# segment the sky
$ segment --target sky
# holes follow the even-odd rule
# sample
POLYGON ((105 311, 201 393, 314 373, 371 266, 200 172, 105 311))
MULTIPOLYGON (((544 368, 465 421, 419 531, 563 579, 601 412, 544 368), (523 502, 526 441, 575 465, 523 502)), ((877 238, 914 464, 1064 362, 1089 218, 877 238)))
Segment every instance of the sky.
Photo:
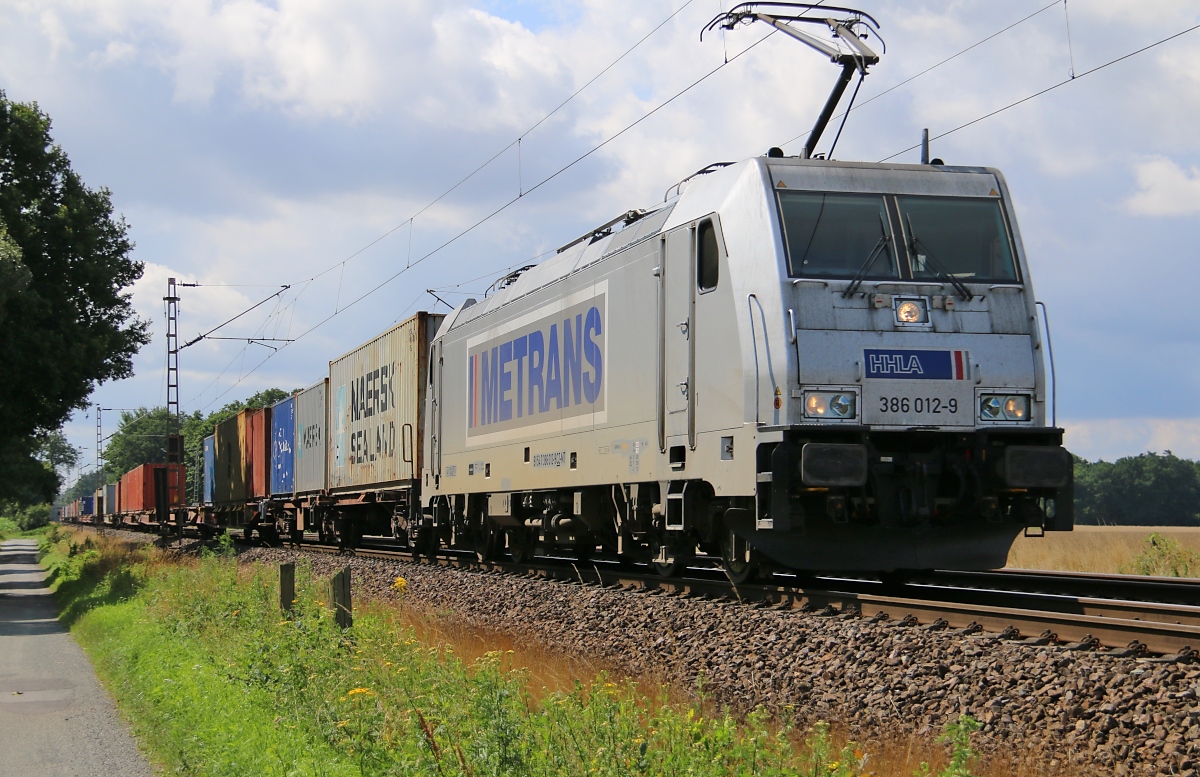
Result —
MULTIPOLYGON (((510 268, 526 264, 628 209, 659 203, 668 187, 710 162, 749 158, 777 144, 796 154, 837 73, 827 59, 760 24, 703 37, 699 30, 730 0, 352 0, 3 0, 0 4, 0 86, 13 101, 36 101, 53 120, 53 135, 89 186, 109 188, 146 271, 131 293, 138 314, 152 323, 153 340, 135 359, 135 377, 96 388, 107 435, 118 409, 165 404, 165 296, 168 277, 201 286, 180 288, 180 333, 185 342, 287 286, 283 292, 216 334, 229 337, 274 339, 267 345, 236 340, 204 340, 180 352, 182 409, 206 413, 267 387, 298 388, 320 380, 327 362, 414 313, 477 297, 510 268)), ((866 79, 834 153, 837 159, 918 161, 921 128, 934 135, 933 154, 951 163, 999 167, 1010 186, 1037 296, 1049 311, 1057 377, 1057 418, 1071 450, 1091 460, 1164 450, 1200 459, 1200 311, 1190 292, 1200 286, 1200 132, 1200 29, 1095 71, 1100 66, 1200 23, 1200 6, 1183 0, 1147 0, 1133 13, 1125 0, 927 0, 862 0, 860 7, 879 21, 887 50, 866 79), (1066 80, 1049 92, 940 138, 944 133, 1066 80)), ((95 414, 78 412, 64 428, 88 464, 95 461, 95 414)))

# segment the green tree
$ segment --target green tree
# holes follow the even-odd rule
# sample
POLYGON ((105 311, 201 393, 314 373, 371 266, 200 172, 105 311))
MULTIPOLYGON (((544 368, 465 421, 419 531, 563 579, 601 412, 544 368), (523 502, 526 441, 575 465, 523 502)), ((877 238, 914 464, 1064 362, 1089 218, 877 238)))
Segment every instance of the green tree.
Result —
POLYGON ((1083 524, 1142 525, 1200 525, 1200 463, 1178 457, 1168 451, 1162 454, 1151 452, 1119 459, 1115 462, 1091 462, 1075 457, 1075 473, 1076 520, 1083 524))
POLYGON ((104 453, 105 469, 110 483, 116 482, 121 475, 145 463, 166 463, 166 437, 176 427, 165 407, 147 408, 143 407, 136 410, 121 412, 117 430, 106 441, 104 453))
POLYGON ((0 220, 0 322, 5 318, 5 304, 8 299, 24 291, 29 285, 33 275, 24 264, 20 247, 12 240, 4 223, 0 220))
POLYGON ((0 499, 43 501, 53 496, 60 480, 36 458, 39 438, 59 428, 73 410, 83 408, 97 383, 131 376, 133 355, 149 340, 148 323, 136 318, 127 289, 142 275, 142 264, 133 260, 126 221, 114 215, 108 189, 89 189, 71 168, 67 154, 51 140, 49 118, 33 103, 14 103, 0 90, 0 219, 6 234, 0 241, 0 286, 4 287, 0 351, 0 499))

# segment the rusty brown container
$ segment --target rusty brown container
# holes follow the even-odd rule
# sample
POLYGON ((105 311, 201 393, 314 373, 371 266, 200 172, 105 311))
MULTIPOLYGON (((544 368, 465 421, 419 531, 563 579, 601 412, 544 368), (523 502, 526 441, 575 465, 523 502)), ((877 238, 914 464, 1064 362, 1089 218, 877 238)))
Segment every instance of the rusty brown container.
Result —
POLYGON ((184 505, 184 489, 186 481, 186 466, 181 464, 143 464, 124 474, 120 481, 120 503, 122 513, 153 512, 156 508, 154 482, 154 470, 168 470, 168 483, 171 506, 178 507, 184 505))
POLYGON ((270 490, 270 408, 242 410, 244 418, 243 427, 244 432, 243 447, 244 464, 246 477, 246 496, 248 500, 267 498, 270 490))
POLYGON ((243 442, 244 414, 240 414, 218 424, 215 428, 215 472, 214 503, 221 506, 246 503, 246 483, 243 450, 243 442))
POLYGON ((430 342, 444 316, 421 312, 365 344, 330 362, 328 391, 327 464, 328 489, 335 494, 372 489, 383 489, 410 485, 420 476, 425 390, 430 342))

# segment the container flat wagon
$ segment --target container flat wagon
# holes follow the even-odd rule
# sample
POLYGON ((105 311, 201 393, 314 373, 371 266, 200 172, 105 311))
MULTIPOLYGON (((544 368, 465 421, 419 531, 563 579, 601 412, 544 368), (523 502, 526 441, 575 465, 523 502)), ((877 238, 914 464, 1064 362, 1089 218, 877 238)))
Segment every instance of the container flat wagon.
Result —
POLYGON ((424 426, 424 393, 427 377, 430 341, 443 315, 421 312, 359 347, 330 362, 328 382, 303 392, 297 417, 301 425, 299 484, 309 495, 306 505, 310 518, 324 537, 353 545, 362 535, 416 536, 422 523, 419 500, 424 426), (325 453, 325 492, 316 496, 312 490, 320 466, 312 454, 323 441, 325 453), (314 412, 319 406, 322 393, 326 407, 324 433, 318 431, 314 412))
POLYGON ((182 464, 170 464, 157 463, 141 465, 126 473, 120 478, 119 501, 119 510, 113 517, 112 524, 133 527, 158 527, 160 522, 158 512, 160 497, 164 508, 170 510, 173 506, 177 511, 185 505, 186 466, 182 464))

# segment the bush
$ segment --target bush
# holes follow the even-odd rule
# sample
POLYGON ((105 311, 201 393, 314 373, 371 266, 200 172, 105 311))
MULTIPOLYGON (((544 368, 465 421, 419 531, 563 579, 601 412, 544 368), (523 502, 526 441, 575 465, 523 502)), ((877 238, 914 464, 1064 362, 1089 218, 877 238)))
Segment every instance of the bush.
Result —
POLYGON ((12 504, 6 504, 0 507, 0 533, 10 533, 18 531, 28 531, 41 528, 50 524, 51 508, 47 502, 22 508, 12 504))
POLYGON ((1177 577, 1193 577, 1200 574, 1200 553, 1183 547, 1175 540, 1155 532, 1144 541, 1145 549, 1134 559, 1132 572, 1139 575, 1177 577))

